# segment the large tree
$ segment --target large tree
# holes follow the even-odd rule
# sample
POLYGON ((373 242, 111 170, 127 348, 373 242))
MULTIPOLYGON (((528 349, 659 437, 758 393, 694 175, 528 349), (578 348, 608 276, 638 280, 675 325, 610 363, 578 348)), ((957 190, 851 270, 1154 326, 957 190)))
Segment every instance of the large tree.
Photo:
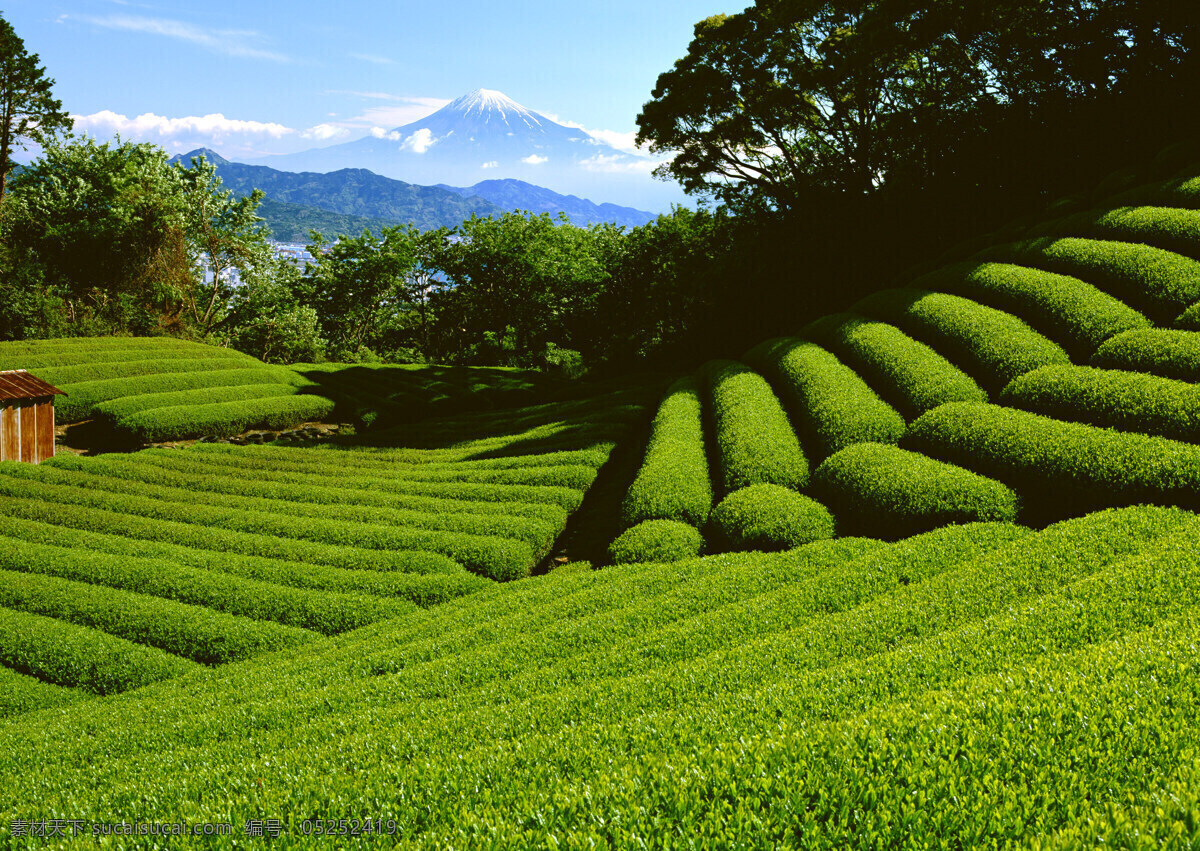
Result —
POLYGON ((53 97, 51 91, 54 81, 45 76, 45 69, 39 65, 39 56, 27 52, 23 41, 4 18, 0 16, 0 201, 4 197, 7 187, 7 179, 13 167, 12 155, 15 148, 24 148, 27 141, 42 143, 60 131, 70 131, 74 125, 71 117, 63 111, 61 102, 53 97))
POLYGON ((1014 116, 1053 116, 1080 103, 1120 95, 1165 97, 1192 83, 1199 17, 1190 3, 1156 0, 760 0, 739 14, 713 16, 697 24, 687 55, 661 77, 638 119, 638 141, 675 157, 659 174, 675 178, 691 193, 713 196, 732 207, 796 210, 824 192, 871 195, 900 174, 906 187, 919 186, 962 141, 972 141, 1014 116))

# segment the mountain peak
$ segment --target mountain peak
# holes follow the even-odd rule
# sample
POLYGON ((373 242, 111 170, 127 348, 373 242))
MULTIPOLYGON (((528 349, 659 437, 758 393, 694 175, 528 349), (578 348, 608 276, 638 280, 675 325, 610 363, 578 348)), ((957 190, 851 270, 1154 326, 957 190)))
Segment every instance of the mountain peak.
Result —
POLYGON ((440 111, 447 113, 459 113, 465 118, 474 117, 488 123, 493 115, 498 115, 500 121, 506 124, 511 123, 511 118, 516 118, 529 127, 540 127, 544 119, 536 113, 526 108, 499 91, 490 89, 478 88, 456 99, 440 111))

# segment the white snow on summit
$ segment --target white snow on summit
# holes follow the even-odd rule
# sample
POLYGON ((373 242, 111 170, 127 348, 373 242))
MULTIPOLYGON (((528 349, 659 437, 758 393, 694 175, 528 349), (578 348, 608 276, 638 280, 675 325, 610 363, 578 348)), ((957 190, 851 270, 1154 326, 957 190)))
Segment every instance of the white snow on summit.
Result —
POLYGON ((499 91, 479 88, 460 97, 444 107, 444 111, 461 113, 465 117, 470 117, 473 111, 487 123, 496 112, 503 121, 511 126, 509 116, 510 112, 530 128, 542 128, 538 115, 519 104, 499 91))

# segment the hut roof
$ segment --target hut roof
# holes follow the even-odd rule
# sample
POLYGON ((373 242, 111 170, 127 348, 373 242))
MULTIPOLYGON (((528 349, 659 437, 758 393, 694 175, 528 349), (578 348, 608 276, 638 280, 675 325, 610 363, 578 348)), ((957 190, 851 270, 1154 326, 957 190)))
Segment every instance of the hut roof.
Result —
POLYGON ((0 371, 0 401, 37 398, 41 398, 54 395, 67 395, 65 392, 24 370, 0 371))

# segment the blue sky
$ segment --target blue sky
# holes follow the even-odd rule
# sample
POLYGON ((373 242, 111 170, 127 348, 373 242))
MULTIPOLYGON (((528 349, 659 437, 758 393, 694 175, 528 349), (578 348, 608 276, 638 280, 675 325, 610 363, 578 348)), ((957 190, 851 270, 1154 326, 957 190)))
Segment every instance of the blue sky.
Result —
POLYGON ((294 151, 358 138, 374 127, 391 128, 417 119, 475 87, 497 89, 533 110, 584 128, 620 147, 630 146, 638 112, 660 74, 685 52, 695 23, 710 14, 740 10, 741 0, 630 0, 520 0, 444 0, 440 2, 331 2, 258 0, 191 2, 170 0, 8 0, 2 12, 56 81, 55 93, 79 120, 77 127, 104 139, 119 130, 126 139, 154 141, 176 151, 207 144, 230 158, 294 151))

